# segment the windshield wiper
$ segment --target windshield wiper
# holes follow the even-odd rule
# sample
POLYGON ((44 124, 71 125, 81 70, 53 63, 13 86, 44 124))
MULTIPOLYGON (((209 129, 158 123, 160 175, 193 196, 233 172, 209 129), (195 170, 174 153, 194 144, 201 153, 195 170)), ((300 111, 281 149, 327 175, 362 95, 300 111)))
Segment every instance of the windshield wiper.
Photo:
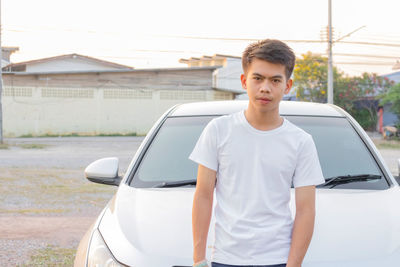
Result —
POLYGON ((189 180, 176 181, 170 182, 163 182, 152 187, 155 188, 160 188, 173 187, 177 187, 189 185, 196 185, 196 179, 193 179, 189 180))
POLYGON ((364 181, 375 180, 381 179, 382 177, 381 175, 367 174, 361 174, 357 175, 346 175, 327 178, 325 183, 317 186, 318 187, 325 187, 331 185, 333 185, 329 188, 332 188, 340 184, 344 184, 348 183, 364 181))

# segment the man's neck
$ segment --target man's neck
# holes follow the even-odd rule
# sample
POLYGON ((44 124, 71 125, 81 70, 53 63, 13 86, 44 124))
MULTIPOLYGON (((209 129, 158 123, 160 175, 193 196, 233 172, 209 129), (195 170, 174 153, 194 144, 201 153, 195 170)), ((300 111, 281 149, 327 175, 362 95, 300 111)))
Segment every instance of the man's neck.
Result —
POLYGON ((274 110, 267 112, 258 112, 250 107, 248 107, 245 111, 245 116, 250 125, 259 130, 261 130, 265 131, 272 130, 281 126, 283 122, 283 118, 279 116, 279 110, 274 110))

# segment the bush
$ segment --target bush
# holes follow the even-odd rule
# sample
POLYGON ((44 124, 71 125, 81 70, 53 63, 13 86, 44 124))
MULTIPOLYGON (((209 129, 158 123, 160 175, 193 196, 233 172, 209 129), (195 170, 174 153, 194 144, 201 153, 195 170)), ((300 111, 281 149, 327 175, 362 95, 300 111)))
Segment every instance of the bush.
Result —
POLYGON ((350 111, 350 113, 355 119, 363 128, 365 130, 370 131, 374 131, 376 130, 377 120, 377 115, 375 111, 373 114, 374 116, 371 117, 371 115, 367 108, 358 109, 354 108, 350 111))
POLYGON ((391 110, 393 112, 397 115, 400 120, 400 83, 397 83, 397 84, 391 87, 387 94, 383 95, 381 99, 381 104, 383 105, 387 103, 392 103, 391 110))

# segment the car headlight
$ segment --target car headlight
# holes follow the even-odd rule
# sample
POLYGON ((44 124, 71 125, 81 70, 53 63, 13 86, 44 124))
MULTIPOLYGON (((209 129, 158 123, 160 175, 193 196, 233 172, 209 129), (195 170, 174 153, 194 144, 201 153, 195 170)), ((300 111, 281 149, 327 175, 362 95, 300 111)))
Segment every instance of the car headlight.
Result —
POLYGON ((96 229, 94 232, 90 243, 88 257, 88 267, 121 267, 125 266, 117 262, 117 261, 113 256, 104 241, 99 231, 96 229))

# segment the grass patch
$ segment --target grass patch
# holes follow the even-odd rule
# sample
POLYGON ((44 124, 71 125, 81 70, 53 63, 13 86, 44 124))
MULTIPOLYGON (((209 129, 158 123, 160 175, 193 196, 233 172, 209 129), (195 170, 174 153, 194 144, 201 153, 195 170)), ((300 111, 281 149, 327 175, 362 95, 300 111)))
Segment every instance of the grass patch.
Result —
POLYGON ((376 139, 372 141, 374 142, 374 143, 378 149, 400 149, 400 141, 396 140, 390 140, 380 139, 376 139))
POLYGON ((9 145, 5 143, 1 144, 0 142, 0 149, 8 149, 9 147, 9 145))
POLYGON ((48 145, 44 144, 19 144, 18 146, 25 149, 42 149, 48 147, 48 145))
POLYGON ((25 134, 18 137, 22 138, 30 138, 35 137, 31 134, 25 134))
POLYGON ((380 149, 400 149, 400 143, 391 143, 387 142, 389 143, 380 143, 376 144, 377 148, 380 149))
POLYGON ((27 262, 20 266, 26 267, 27 266, 73 266, 76 249, 72 248, 62 248, 49 245, 45 248, 39 249, 34 252, 34 253, 27 262))
POLYGON ((123 134, 119 133, 115 133, 101 134, 97 135, 100 136, 107 136, 105 137, 110 136, 108 137, 112 136, 110 137, 115 136, 138 136, 136 132, 131 132, 133 133, 127 133, 123 134))
POLYGON ((67 212, 67 210, 63 209, 46 209, 33 208, 29 209, 20 209, 10 210, 2 209, 1 212, 4 213, 11 214, 9 213, 26 214, 45 214, 54 213, 58 214, 67 212))
POLYGON ((90 134, 85 134, 73 133, 59 134, 45 133, 47 134, 37 135, 27 134, 19 136, 20 138, 24 138, 51 137, 104 137, 123 136, 143 136, 147 135, 145 134, 140 135, 135 132, 131 132, 129 133, 110 133, 90 134))
POLYGON ((56 134, 46 133, 46 134, 38 136, 39 137, 76 137, 81 136, 77 133, 73 133, 63 134, 56 134))

